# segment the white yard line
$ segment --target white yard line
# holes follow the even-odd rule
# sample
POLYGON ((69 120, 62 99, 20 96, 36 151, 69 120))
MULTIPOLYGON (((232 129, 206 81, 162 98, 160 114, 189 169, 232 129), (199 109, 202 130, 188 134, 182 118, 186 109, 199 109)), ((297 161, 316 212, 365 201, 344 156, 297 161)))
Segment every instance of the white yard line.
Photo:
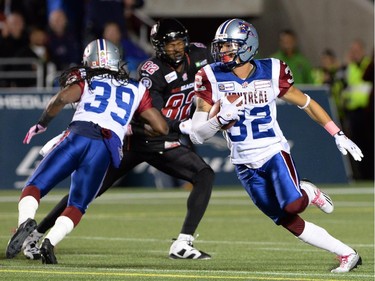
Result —
MULTIPOLYGON (((114 191, 109 191, 105 193, 100 197, 95 200, 99 202, 104 201, 108 201, 130 199, 172 199, 185 198, 189 195, 189 191, 163 191, 157 192, 154 190, 142 192, 130 192, 125 187, 122 192, 117 189, 114 191)), ((347 187, 343 188, 328 188, 322 189, 326 192, 331 195, 338 194, 359 194, 357 195, 366 194, 374 194, 374 188, 368 187, 359 187, 354 188, 347 187)), ((242 197, 247 198, 248 196, 245 191, 237 188, 234 190, 220 190, 214 189, 212 193, 212 199, 219 198, 225 198, 242 197)), ((46 202, 50 202, 59 201, 64 195, 48 195, 42 199, 46 202)), ((18 196, 0 196, 0 202, 18 202, 19 198, 18 196)))

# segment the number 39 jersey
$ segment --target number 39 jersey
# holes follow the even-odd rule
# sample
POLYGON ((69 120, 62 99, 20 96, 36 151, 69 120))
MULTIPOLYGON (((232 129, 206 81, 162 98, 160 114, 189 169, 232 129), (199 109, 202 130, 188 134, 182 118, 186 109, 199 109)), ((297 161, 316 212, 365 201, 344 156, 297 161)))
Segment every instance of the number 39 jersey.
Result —
POLYGON ((289 67, 283 62, 276 59, 270 58, 251 61, 255 68, 254 72, 247 79, 240 79, 232 71, 223 71, 220 63, 216 63, 205 66, 197 73, 195 80, 195 91, 196 95, 212 105, 223 96, 236 94, 244 97, 245 113, 236 124, 225 132, 224 135, 231 150, 231 160, 233 164, 246 164, 252 168, 258 168, 262 165, 276 153, 282 150, 289 152, 289 147, 276 119, 277 115, 276 103, 276 99, 283 96, 294 83, 292 73, 289 67))
POLYGON ((74 115, 72 121, 83 121, 92 122, 104 128, 109 129, 115 133, 122 141, 125 135, 127 128, 135 112, 139 113, 147 109, 152 107, 151 100, 148 91, 142 84, 131 80, 126 83, 121 83, 113 79, 102 76, 97 76, 91 79, 91 86, 90 90, 87 81, 80 83, 82 94, 74 115))

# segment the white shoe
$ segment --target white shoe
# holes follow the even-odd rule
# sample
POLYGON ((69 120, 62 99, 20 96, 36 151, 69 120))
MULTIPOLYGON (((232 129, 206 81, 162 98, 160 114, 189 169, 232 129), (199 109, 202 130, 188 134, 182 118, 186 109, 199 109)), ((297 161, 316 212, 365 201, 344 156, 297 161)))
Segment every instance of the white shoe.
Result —
POLYGON ((362 260, 358 253, 356 252, 346 256, 338 256, 338 258, 340 262, 340 266, 336 268, 331 270, 332 273, 344 273, 348 272, 357 267, 357 266, 362 264, 362 260))
POLYGON ((332 213, 334 209, 334 206, 332 200, 329 195, 323 192, 312 183, 305 179, 300 181, 300 185, 303 190, 305 190, 308 196, 310 201, 311 201, 310 204, 314 205, 324 212, 327 213, 332 213))
POLYGON ((193 244, 194 238, 192 235, 182 234, 180 234, 177 239, 173 242, 170 248, 169 254, 169 258, 174 259, 211 259, 211 256, 208 254, 198 250, 194 248, 193 244))
POLYGON ((43 234, 40 233, 35 230, 27 237, 22 246, 23 252, 27 259, 37 260, 41 258, 41 255, 40 250, 38 244, 39 244, 39 240, 43 237, 43 234))

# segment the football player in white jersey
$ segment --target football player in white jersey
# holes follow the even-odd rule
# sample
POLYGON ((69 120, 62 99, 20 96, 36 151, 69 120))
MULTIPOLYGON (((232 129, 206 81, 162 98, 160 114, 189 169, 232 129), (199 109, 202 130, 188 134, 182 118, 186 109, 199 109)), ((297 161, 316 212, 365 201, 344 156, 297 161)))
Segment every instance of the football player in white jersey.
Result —
POLYGON ((338 273, 350 271, 362 262, 358 252, 330 235, 325 229, 302 219, 299 215, 310 204, 317 205, 324 213, 332 213, 333 204, 330 198, 310 182, 300 180, 290 153, 290 149, 276 119, 276 99, 279 98, 297 106, 304 111, 315 121, 327 130, 335 139, 338 149, 345 155, 348 151, 356 161, 361 161, 363 155, 360 149, 338 128, 324 109, 315 101, 295 87, 291 70, 284 62, 274 58, 254 59, 259 46, 257 31, 250 23, 240 19, 229 19, 219 26, 212 44, 212 53, 217 62, 206 66, 196 74, 195 88, 197 101, 197 107, 192 120, 192 130, 191 139, 196 143, 201 143, 208 139, 224 126, 236 120, 235 124, 224 132, 230 151, 230 159, 243 186, 257 207, 277 224, 281 225, 301 240, 309 244, 336 254, 340 260, 340 265, 331 271, 338 273), (216 101, 220 101, 220 111, 212 118, 209 113, 216 101), (241 96, 232 103, 225 97, 231 95, 241 96))
POLYGON ((41 251, 43 262, 49 264, 56 264, 57 260, 54 253, 54 248, 79 222, 89 205, 95 197, 110 165, 119 166, 122 156, 122 143, 128 126, 134 114, 138 114, 147 121, 154 131, 161 135, 166 135, 168 131, 168 126, 159 111, 152 107, 149 91, 142 84, 130 79, 127 72, 121 66, 121 60, 118 48, 109 41, 102 39, 97 39, 88 44, 84 51, 83 60, 85 66, 72 68, 63 73, 60 83, 63 88, 49 102, 37 124, 31 127, 23 141, 27 145, 35 135, 45 132, 49 123, 63 109, 66 104, 77 103, 77 108, 64 136, 56 146, 45 156, 27 182, 21 194, 18 206, 19 212, 17 231, 9 241, 6 251, 6 258, 13 258, 20 252, 23 242, 36 227, 35 215, 40 201, 55 185, 67 177, 71 175, 71 185, 69 193, 69 199, 66 207, 42 242, 41 251))

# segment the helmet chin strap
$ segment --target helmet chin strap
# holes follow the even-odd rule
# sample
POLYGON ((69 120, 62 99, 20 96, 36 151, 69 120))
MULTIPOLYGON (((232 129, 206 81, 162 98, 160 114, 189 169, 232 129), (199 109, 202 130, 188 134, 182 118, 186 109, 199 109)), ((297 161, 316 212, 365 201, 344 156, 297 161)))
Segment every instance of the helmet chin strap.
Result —
POLYGON ((169 59, 168 63, 173 67, 176 68, 179 66, 185 61, 186 55, 184 54, 182 58, 179 60, 175 60, 169 59))
POLYGON ((242 65, 246 63, 246 61, 242 61, 239 57, 238 55, 235 55, 232 61, 225 63, 223 61, 223 68, 229 71, 233 70, 233 69, 242 65), (239 61, 241 62, 237 62, 237 58, 239 61))
POLYGON ((176 60, 173 64, 170 64, 175 68, 179 67, 184 61, 184 59, 181 59, 181 60, 177 62, 176 60))

